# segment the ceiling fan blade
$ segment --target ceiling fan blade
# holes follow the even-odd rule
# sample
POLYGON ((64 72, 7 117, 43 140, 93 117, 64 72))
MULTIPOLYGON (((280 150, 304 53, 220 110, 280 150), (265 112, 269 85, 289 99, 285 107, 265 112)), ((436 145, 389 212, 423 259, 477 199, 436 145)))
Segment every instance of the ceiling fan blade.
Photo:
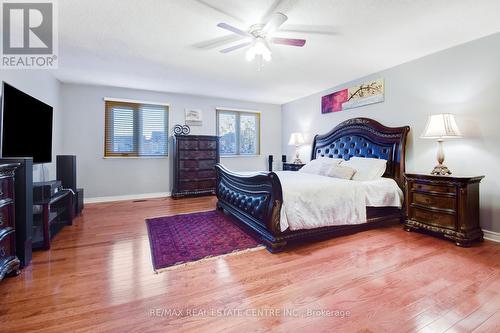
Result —
POLYGON ((262 31, 265 35, 269 35, 271 34, 279 28, 288 18, 285 14, 277 12, 277 13, 272 14, 272 15, 269 20, 265 25, 262 30, 262 31))
POLYGON ((335 27, 326 25, 292 25, 288 24, 279 30, 281 34, 281 32, 288 33, 297 33, 306 34, 327 35, 337 35, 338 33, 335 27))
POLYGON ((271 5, 266 12, 262 17, 262 21, 265 22, 270 19, 273 14, 277 12, 286 13, 294 6, 297 1, 298 0, 275 0, 271 5))
POLYGON ((305 45, 306 41, 307 40, 302 39, 298 39, 282 38, 272 38, 272 43, 276 44, 293 46, 302 47, 305 45))
POLYGON ((210 3, 205 0, 193 0, 197 3, 200 4, 209 9, 220 14, 222 14, 235 20, 239 22, 244 22, 244 20, 237 16, 233 14, 228 12, 225 10, 210 3))
POLYGON ((222 53, 228 53, 233 51, 250 45, 253 42, 244 42, 222 50, 219 51, 222 53))
POLYGON ((211 39, 205 41, 199 42, 193 45, 192 46, 199 49, 212 49, 223 46, 226 44, 231 43, 238 41, 239 41, 244 38, 243 37, 239 35, 231 34, 229 35, 228 35, 211 39))
POLYGON ((252 37, 252 35, 247 32, 244 31, 226 23, 220 23, 216 25, 221 28, 232 32, 239 35, 247 37, 252 37))
POLYGON ((277 11, 277 9, 285 0, 275 0, 271 5, 266 12, 263 17, 265 19, 272 15, 273 13, 277 11))

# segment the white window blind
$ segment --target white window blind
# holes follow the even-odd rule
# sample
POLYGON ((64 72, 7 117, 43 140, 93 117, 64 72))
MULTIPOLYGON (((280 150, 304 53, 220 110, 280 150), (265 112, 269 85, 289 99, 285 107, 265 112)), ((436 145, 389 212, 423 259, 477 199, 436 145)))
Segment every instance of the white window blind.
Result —
POLYGON ((168 156, 168 106, 164 105, 145 104, 107 100, 105 103, 105 157, 135 157, 168 156))
POLYGON ((252 112, 235 111, 225 110, 217 110, 217 134, 219 138, 220 155, 256 155, 260 154, 260 113, 252 112))

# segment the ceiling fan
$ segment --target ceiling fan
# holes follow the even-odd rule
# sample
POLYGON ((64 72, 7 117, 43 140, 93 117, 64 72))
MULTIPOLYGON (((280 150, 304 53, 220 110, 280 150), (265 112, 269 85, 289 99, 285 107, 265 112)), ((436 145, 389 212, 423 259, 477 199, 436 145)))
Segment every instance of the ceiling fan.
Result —
POLYGON ((307 41, 304 39, 286 38, 274 37, 273 35, 288 18, 286 15, 280 12, 270 15, 266 23, 262 23, 251 25, 247 31, 235 27, 226 23, 219 23, 217 26, 245 38, 245 41, 233 46, 220 50, 221 53, 228 53, 243 48, 248 47, 245 57, 248 61, 252 61, 256 59, 258 63, 258 69, 260 70, 264 61, 270 61, 272 52, 269 44, 290 45, 288 46, 303 47, 307 41))

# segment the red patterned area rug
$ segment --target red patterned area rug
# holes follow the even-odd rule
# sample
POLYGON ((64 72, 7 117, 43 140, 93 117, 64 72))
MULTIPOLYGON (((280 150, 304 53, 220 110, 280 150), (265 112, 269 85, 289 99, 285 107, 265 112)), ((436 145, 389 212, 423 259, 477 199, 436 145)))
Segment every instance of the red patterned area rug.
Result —
POLYGON ((146 219, 153 265, 155 272, 175 268, 204 260, 217 258, 221 256, 237 254, 263 249, 261 245, 232 222, 231 217, 214 210, 215 211, 202 212, 146 219))

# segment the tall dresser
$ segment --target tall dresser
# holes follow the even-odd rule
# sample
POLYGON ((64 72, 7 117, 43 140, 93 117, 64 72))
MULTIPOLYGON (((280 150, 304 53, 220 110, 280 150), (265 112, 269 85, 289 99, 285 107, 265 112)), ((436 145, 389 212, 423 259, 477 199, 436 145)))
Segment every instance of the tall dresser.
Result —
POLYGON ((219 142, 218 137, 214 136, 194 135, 173 135, 173 147, 172 152, 173 162, 172 197, 177 198, 186 196, 207 195, 214 194, 216 185, 216 175, 215 166, 219 161, 219 142))
POLYGON ((14 177, 15 171, 19 164, 15 163, 8 164, 0 164, 0 281, 7 275, 15 275, 19 274, 20 262, 16 255, 15 213, 14 208, 14 177))

